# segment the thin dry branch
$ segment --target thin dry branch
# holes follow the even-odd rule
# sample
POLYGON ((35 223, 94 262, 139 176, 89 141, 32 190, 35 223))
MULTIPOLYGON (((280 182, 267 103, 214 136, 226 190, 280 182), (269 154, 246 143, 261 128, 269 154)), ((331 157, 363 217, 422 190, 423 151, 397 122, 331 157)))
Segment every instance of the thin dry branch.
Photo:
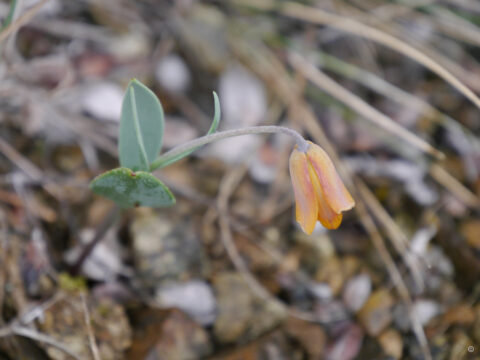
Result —
POLYGON ((480 198, 468 189, 460 182, 441 166, 437 164, 433 164, 429 170, 430 174, 436 181, 447 189, 459 200, 464 204, 471 208, 476 209, 480 208, 480 198))
POLYGON ((91 319, 87 304, 86 297, 85 293, 81 293, 81 298, 84 315, 84 318, 87 329, 91 352, 94 359, 95 360, 101 360, 100 354, 96 341, 92 326, 91 325, 91 319))
POLYGON ((407 142, 413 146, 439 159, 445 158, 443 154, 422 139, 401 126, 385 115, 337 83, 297 53, 289 52, 288 59, 292 66, 318 87, 327 93, 351 108, 364 117, 382 128, 407 142))
POLYGON ((13 33, 19 29, 20 27, 24 25, 33 18, 36 14, 49 0, 42 0, 30 8, 23 14, 5 28, 0 34, 0 43, 13 33))
POLYGON ((357 179, 356 183, 359 193, 362 197, 365 204, 380 223, 388 235, 396 251, 401 255, 404 262, 410 271, 417 287, 419 290, 423 290, 425 286, 421 271, 418 267, 418 263, 414 257, 409 251, 409 247, 410 243, 407 237, 370 190, 361 180, 357 179))
POLYGON ((480 149, 480 140, 467 128, 462 124, 441 111, 421 98, 410 93, 385 80, 379 76, 365 69, 356 66, 331 55, 321 52, 316 52, 315 65, 319 66, 349 79, 357 82, 380 95, 409 109, 417 112, 427 120, 457 129, 462 132, 477 149, 480 149))
POLYGON ((57 340, 50 336, 28 327, 16 324, 12 324, 12 325, 4 327, 0 329, 0 338, 3 337, 16 336, 14 335, 20 336, 34 340, 54 347, 60 350, 66 354, 76 359, 80 360, 82 358, 80 356, 73 352, 65 345, 57 341, 57 340))
POLYGON ((329 26, 341 31, 358 36, 366 38, 388 47, 418 62, 442 78, 466 97, 480 109, 480 98, 449 71, 424 53, 414 47, 387 33, 349 18, 324 11, 318 8, 304 5, 290 1, 284 2, 280 5, 276 5, 276 2, 269 0, 260 1, 256 0, 233 0, 236 4, 249 6, 263 10, 276 10, 286 16, 315 24, 329 26))
POLYGON ((423 356, 428 360, 432 359, 428 344, 423 328, 414 315, 411 299, 406 286, 396 265, 389 253, 377 228, 371 217, 368 213, 362 199, 355 196, 356 192, 353 176, 347 167, 341 162, 335 149, 319 124, 310 108, 303 100, 294 85, 284 66, 278 60, 266 47, 259 44, 252 45, 240 37, 231 34, 230 44, 237 57, 262 78, 271 85, 271 89, 288 105, 295 121, 306 129, 317 143, 327 151, 346 184, 356 199, 358 204, 355 209, 363 225, 372 238, 374 245, 379 253, 396 288, 408 310, 412 327, 422 350, 423 356))
POLYGON ((410 295, 401 275, 393 259, 386 248, 385 243, 373 220, 367 211, 363 202, 357 202, 356 211, 364 228, 368 233, 375 247, 386 267, 390 277, 404 303, 406 304, 413 332, 414 332, 420 344, 423 354, 427 360, 432 360, 432 356, 429 348, 427 339, 423 328, 413 310, 413 304, 410 295))
MULTIPOLYGON (((409 109, 413 109, 417 111, 427 119, 444 125, 448 128, 460 131, 476 150, 480 149, 480 140, 459 122, 451 118, 423 100, 406 92, 372 73, 336 58, 325 54, 319 54, 318 59, 321 64, 330 70, 359 82, 363 85, 372 90, 387 97, 391 100, 403 105, 409 109)), ((446 171, 440 164, 433 164, 429 169, 431 175, 439 184, 443 186, 462 202, 466 205, 474 209, 480 207, 480 199, 470 190, 446 171)))
POLYGON ((233 238, 228 213, 228 202, 231 195, 238 184, 246 173, 247 167, 243 166, 235 169, 225 176, 221 183, 217 200, 218 213, 220 228, 222 242, 232 263, 242 276, 255 294, 265 301, 272 301, 286 311, 291 316, 309 322, 326 322, 337 321, 341 319, 327 319, 329 320, 320 319, 316 314, 291 308, 286 304, 273 296, 262 286, 250 271, 247 265, 241 257, 238 251, 233 238))

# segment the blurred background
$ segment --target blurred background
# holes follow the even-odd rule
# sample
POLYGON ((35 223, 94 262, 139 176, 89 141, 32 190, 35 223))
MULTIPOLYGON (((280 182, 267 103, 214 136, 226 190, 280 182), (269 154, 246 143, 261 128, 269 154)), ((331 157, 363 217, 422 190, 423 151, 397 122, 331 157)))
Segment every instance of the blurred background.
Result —
POLYGON ((480 115, 480 2, 473 0, 326 0, 320 1, 230 0, 226 1, 94 0, 16 0, 0 2, 0 79, 0 358, 5 359, 292 360, 313 359, 480 359, 480 115), (94 176, 117 166, 117 135, 123 92, 132 77, 144 82, 160 98, 167 117, 163 151, 206 133, 213 116, 213 90, 219 94, 222 111, 220 130, 274 124, 291 127, 326 149, 358 204, 335 232, 318 226, 310 237, 295 224, 293 196, 287 162, 294 143, 283 135, 240 137, 209 145, 190 157, 155 173, 175 194, 178 204, 168 209, 139 208, 118 213, 110 201, 93 195, 87 186, 94 176))

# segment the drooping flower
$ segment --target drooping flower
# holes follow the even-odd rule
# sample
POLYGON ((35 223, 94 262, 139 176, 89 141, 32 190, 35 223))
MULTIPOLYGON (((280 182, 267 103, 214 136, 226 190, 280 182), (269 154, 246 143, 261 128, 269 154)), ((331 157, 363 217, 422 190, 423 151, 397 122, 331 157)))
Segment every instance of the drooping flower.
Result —
POLYGON ((331 160, 325 151, 317 145, 308 140, 309 147, 305 152, 295 148, 290 156, 289 167, 295 196, 296 206, 296 219, 305 233, 311 234, 318 219, 323 226, 329 229, 337 229, 342 220, 342 212, 349 210, 354 207, 355 202, 339 176, 331 160))

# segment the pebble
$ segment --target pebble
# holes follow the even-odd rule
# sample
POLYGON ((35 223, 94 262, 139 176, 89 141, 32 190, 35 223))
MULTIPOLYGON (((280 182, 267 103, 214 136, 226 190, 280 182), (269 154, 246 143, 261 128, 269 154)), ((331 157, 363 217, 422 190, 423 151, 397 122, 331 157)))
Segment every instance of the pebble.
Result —
POLYGON ((328 302, 320 301, 315 305, 314 311, 318 319, 323 322, 328 323, 332 323, 332 325, 336 325, 333 323, 340 323, 348 318, 348 314, 342 302, 335 300, 333 301, 326 301, 328 302))
POLYGON ((149 56, 152 46, 150 38, 143 31, 128 31, 130 32, 125 32, 112 38, 106 45, 107 51, 119 62, 126 62, 140 59, 144 59, 149 56))
MULTIPOLYGON (((41 331, 66 347, 82 359, 90 359, 91 351, 89 344, 89 337, 85 323, 85 314, 83 301, 79 295, 69 295, 66 299, 58 302, 45 310, 42 321, 39 323, 41 331)), ((121 358, 122 354, 131 344, 132 334, 128 319, 123 308, 107 299, 95 300, 91 297, 86 300, 93 330, 102 360, 112 360, 121 358)), ((67 360, 72 358, 55 347, 40 343, 45 348, 50 359, 57 360, 67 360)))
POLYGON ((159 360, 196 360, 203 359, 212 353, 213 347, 208 332, 202 327, 180 311, 174 311, 164 320, 162 328, 162 335, 152 351, 147 358, 159 360))
POLYGON ((120 121, 121 110, 123 98, 123 89, 117 84, 109 82, 101 82, 88 87, 85 92, 81 101, 83 111, 95 118, 99 120, 116 122, 120 121))
POLYGON ((183 283, 167 285, 157 289, 156 295, 156 299, 159 304, 164 307, 175 307, 183 311, 192 317, 197 323, 204 325, 210 325, 214 322, 216 314, 216 301, 212 290, 209 284, 204 281, 198 280, 194 280, 183 283))
POLYGON ((468 244, 477 250, 480 250, 480 221, 478 220, 469 220, 461 225, 460 230, 461 234, 466 238, 468 244))
MULTIPOLYGON (((80 270, 83 275, 92 280, 109 282, 114 280, 120 274, 127 276, 130 274, 129 269, 124 266, 122 261, 121 252, 116 233, 117 229, 113 226, 105 235, 103 240, 96 245, 88 257, 84 261, 80 270)), ((65 253, 65 260, 68 264, 72 265, 76 262, 86 246, 91 242, 95 235, 94 229, 83 229, 79 234, 80 244, 72 248, 65 253)))
POLYGON ((333 296, 332 291, 329 285, 325 283, 318 283, 314 282, 310 284, 309 284, 308 288, 313 295, 319 300, 328 300, 332 299, 333 296))
POLYGON ((394 306, 394 307, 392 311, 395 327, 402 331, 407 331, 410 327, 410 319, 407 308, 404 303, 399 303, 394 306))
MULTIPOLYGON (((223 130, 239 128, 258 125, 264 120, 267 112, 267 100, 264 87, 261 81, 246 69, 238 64, 228 68, 220 77, 219 92, 219 97, 221 102, 222 116, 222 122, 220 126, 223 130)), ((256 152, 261 142, 261 135, 250 135, 237 137, 222 141, 215 142, 205 149, 205 154, 211 157, 217 158, 229 164, 235 164, 243 161, 246 155, 256 152)))
POLYGON ((285 324, 285 330, 288 335, 298 341, 306 351, 309 359, 320 359, 325 351, 326 337, 325 332, 321 326, 316 324, 297 319, 297 318, 290 317, 285 324))
POLYGON ((340 336, 336 337, 335 341, 327 347, 326 360, 351 360, 355 358, 359 352, 361 348, 363 340, 364 334, 363 330, 357 325, 351 324, 340 336))
POLYGON ((344 276, 341 262, 337 256, 333 256, 323 261, 322 262, 315 276, 315 281, 322 283, 327 283, 330 287, 333 295, 339 294, 344 283, 344 276))
POLYGON ((399 359, 402 357, 403 349, 403 342, 401 334, 396 330, 392 329, 388 329, 382 333, 378 338, 378 340, 383 350, 387 355, 392 357, 395 359, 399 359))
POLYGON ((343 300, 345 305, 347 309, 355 313, 360 310, 370 296, 372 288, 372 283, 370 277, 366 274, 360 274, 350 279, 345 286, 343 293, 343 300))
POLYGON ((152 209, 138 209, 130 228, 134 254, 135 267, 144 285, 155 289, 163 282, 169 282, 177 280, 183 280, 204 275, 206 268, 206 259, 193 225, 188 218, 178 216, 173 220, 167 215, 157 215, 152 209))
POLYGON ((414 302, 412 310, 413 311, 413 315, 418 321, 422 326, 427 324, 433 317, 437 316, 440 312, 440 305, 436 301, 425 299, 419 299, 414 302))
POLYGON ((162 58, 157 64, 155 68, 155 77, 158 82, 163 88, 172 93, 185 93, 189 88, 191 81, 191 74, 189 69, 184 60, 176 54, 171 54, 162 58))
POLYGON ((364 305, 358 313, 358 318, 370 336, 377 336, 392 322, 392 314, 391 309, 394 304, 394 300, 390 290, 384 289, 379 289, 372 293, 364 305))
POLYGON ((262 82, 254 75, 241 65, 237 64, 228 68, 220 77, 219 92, 219 97, 221 102, 222 116, 225 120, 226 124, 235 127, 241 127, 258 125, 265 117, 267 110, 267 100, 265 90, 262 82))
POLYGON ((213 285, 217 297, 218 311, 213 330, 216 339, 221 343, 230 343, 248 341, 256 338, 260 335, 276 326, 280 322, 286 318, 286 310, 275 301, 262 299, 255 295, 240 274, 234 273, 221 273, 214 278, 213 285))

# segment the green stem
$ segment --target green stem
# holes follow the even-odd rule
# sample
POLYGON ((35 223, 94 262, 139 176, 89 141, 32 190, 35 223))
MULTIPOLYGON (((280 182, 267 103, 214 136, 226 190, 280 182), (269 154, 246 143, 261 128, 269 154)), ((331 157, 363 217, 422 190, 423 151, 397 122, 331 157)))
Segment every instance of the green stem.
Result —
POLYGON ((294 138, 300 151, 305 151, 308 149, 309 145, 303 137, 296 131, 286 127, 274 126, 257 126, 253 127, 249 127, 224 131, 201 137, 178 146, 165 153, 152 162, 150 166, 150 171, 153 171, 164 166, 162 165, 184 153, 213 142, 231 137, 267 133, 282 133, 290 136, 294 138))

